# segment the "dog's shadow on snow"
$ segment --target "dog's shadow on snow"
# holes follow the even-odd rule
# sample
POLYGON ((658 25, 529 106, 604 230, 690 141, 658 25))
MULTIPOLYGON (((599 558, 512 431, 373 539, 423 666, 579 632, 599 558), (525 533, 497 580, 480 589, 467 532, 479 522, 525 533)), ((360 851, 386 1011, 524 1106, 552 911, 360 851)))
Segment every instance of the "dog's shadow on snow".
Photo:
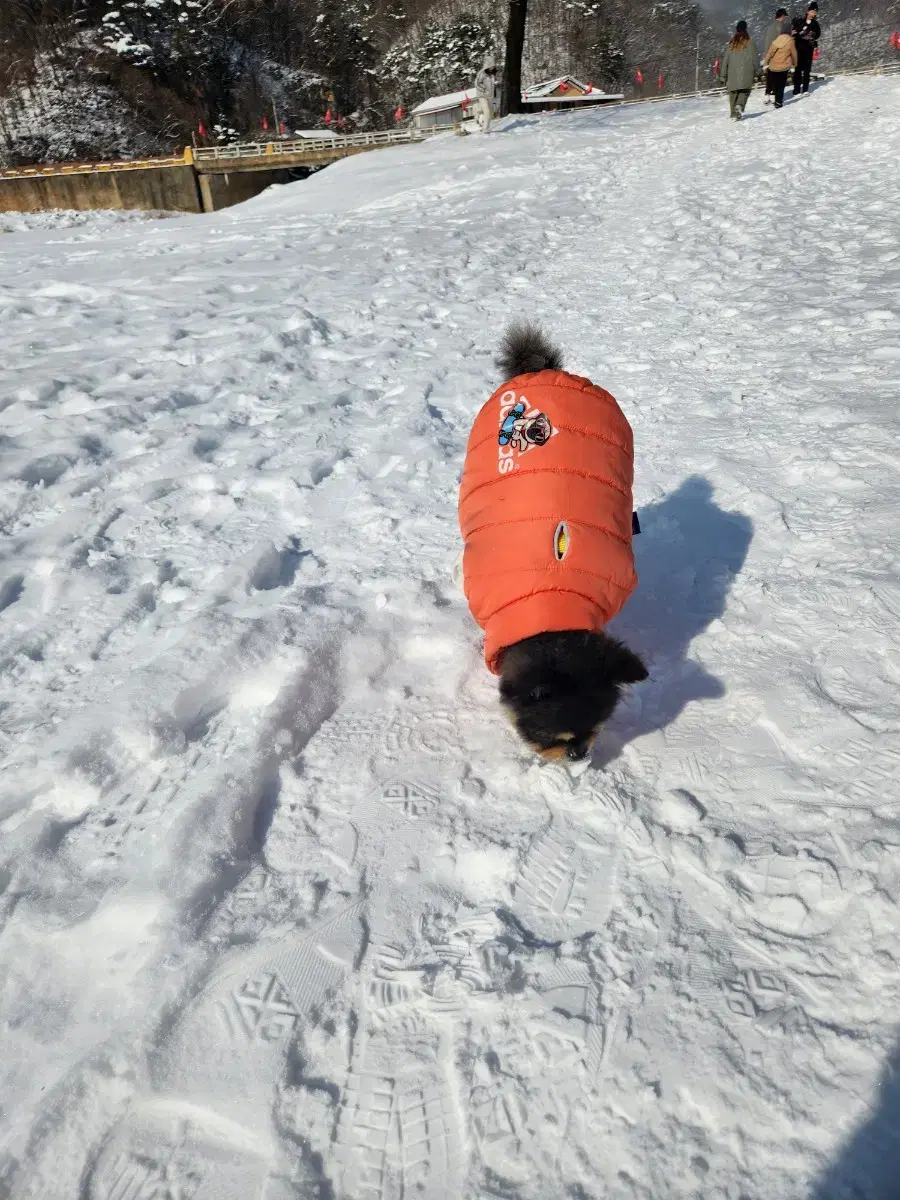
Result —
POLYGON ((726 685, 689 657, 691 642, 724 613, 732 581, 743 567, 753 535, 752 521, 744 514, 724 510, 714 502, 713 489, 707 479, 694 475, 662 501, 639 509, 642 533, 633 540, 640 585, 621 613, 610 625, 608 630, 643 657, 651 677, 639 686, 607 724, 597 746, 592 765, 601 768, 617 758, 626 743, 670 725, 689 704, 723 697, 726 685))
POLYGON ((889 1057, 869 1112, 845 1142, 830 1165, 823 1171, 810 1193, 810 1200, 856 1200, 895 1200, 900 1192, 900 1137, 900 1046, 895 1046, 889 1057))

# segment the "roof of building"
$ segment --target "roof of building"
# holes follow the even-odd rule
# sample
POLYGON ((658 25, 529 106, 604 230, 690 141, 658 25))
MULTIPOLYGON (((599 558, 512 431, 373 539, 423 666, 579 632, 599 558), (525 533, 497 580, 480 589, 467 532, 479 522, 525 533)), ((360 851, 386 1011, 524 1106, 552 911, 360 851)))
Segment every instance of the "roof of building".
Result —
POLYGON ((548 95, 555 91, 563 84, 576 87, 583 93, 587 91, 590 85, 581 81, 570 75, 566 75, 550 80, 540 81, 523 89, 523 97, 534 98, 548 95))
POLYGON ((570 74, 549 80, 541 81, 530 86, 523 90, 523 101, 528 102, 550 97, 556 100, 566 100, 576 101, 584 97, 595 98, 619 99, 624 97, 618 94, 609 94, 589 83, 585 83, 570 74), (569 96, 554 96, 563 85, 573 93, 569 96))
POLYGON ((476 89, 472 88, 466 90, 444 95, 429 98, 410 111, 412 117, 429 113, 445 111, 460 107, 464 101, 474 101, 477 97, 476 89))
POLYGON ((608 93, 595 89, 588 93, 574 93, 570 95, 552 95, 545 96, 523 95, 523 103, 527 105, 547 104, 560 105, 575 105, 581 103, 586 103, 602 101, 621 101, 625 99, 624 93, 608 93))

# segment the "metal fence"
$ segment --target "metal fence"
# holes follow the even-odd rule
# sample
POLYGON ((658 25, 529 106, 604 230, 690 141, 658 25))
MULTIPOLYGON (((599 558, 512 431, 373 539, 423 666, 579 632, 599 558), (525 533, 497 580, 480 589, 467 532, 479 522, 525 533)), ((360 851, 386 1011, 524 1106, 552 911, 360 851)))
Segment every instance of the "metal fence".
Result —
POLYGON ((359 147, 372 147, 404 144, 422 139, 421 132, 411 129, 368 132, 355 134, 271 140, 266 142, 236 143, 210 147, 199 147, 194 150, 195 159, 199 162, 214 160, 291 155, 359 147))

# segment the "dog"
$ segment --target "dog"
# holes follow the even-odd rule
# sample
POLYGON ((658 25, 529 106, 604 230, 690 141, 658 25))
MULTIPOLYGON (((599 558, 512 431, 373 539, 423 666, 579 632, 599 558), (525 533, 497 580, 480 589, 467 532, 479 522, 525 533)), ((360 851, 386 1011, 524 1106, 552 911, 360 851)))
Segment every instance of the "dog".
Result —
POLYGON ((471 431, 460 488, 459 514, 464 546, 462 571, 465 594, 474 617, 484 630, 486 666, 500 677, 500 699, 521 738, 545 760, 582 760, 588 756, 599 731, 615 710, 623 687, 647 679, 647 668, 635 653, 603 630, 636 587, 631 535, 637 528, 632 508, 633 444, 631 429, 613 397, 589 381, 562 370, 562 354, 536 325, 516 323, 507 330, 496 362, 506 381, 479 412, 471 431))

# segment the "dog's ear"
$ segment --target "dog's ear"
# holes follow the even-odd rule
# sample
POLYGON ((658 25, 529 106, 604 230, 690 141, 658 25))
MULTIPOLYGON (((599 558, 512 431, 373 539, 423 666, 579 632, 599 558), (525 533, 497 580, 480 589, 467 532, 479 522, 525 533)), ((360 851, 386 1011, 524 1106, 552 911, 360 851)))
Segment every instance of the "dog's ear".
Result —
POLYGON ((648 671, 641 659, 632 651, 622 643, 610 638, 606 642, 604 649, 604 668, 616 683, 630 684, 639 682, 648 678, 648 671))
POLYGON ((617 672, 621 681, 628 684, 640 682, 648 678, 648 671, 642 660, 628 648, 623 646, 621 649, 617 664, 617 672))

